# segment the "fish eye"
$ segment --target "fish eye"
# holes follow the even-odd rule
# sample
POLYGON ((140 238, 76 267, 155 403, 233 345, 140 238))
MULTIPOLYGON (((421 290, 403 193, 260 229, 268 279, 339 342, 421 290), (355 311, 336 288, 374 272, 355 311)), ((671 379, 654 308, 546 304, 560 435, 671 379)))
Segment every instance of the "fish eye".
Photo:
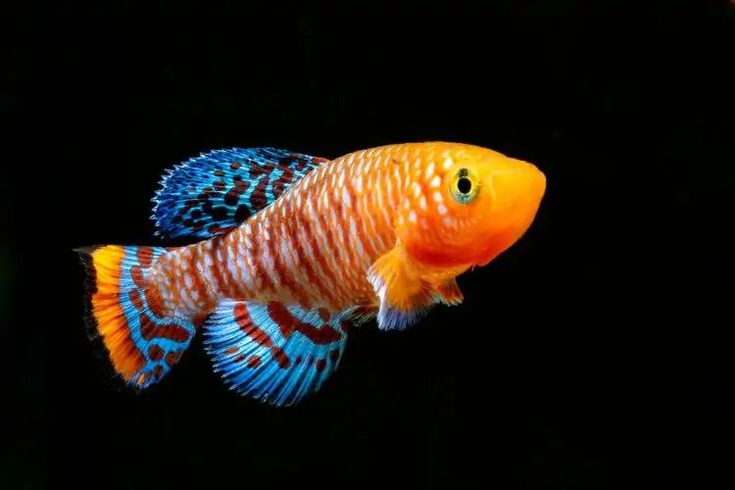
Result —
POLYGON ((460 177, 457 184, 457 188, 459 192, 463 194, 467 194, 470 193, 472 186, 471 180, 466 177, 460 177))
POLYGON ((465 168, 461 168, 453 180, 451 186, 452 197, 457 201, 461 203, 469 203, 476 195, 479 188, 478 182, 474 175, 471 174, 469 170, 465 168))

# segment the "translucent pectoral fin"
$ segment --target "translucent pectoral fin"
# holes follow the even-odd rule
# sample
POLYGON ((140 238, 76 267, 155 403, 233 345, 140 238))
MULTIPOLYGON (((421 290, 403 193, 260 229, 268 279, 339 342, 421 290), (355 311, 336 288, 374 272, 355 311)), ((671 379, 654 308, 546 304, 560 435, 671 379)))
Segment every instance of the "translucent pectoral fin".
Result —
POLYGON ((435 304, 436 292, 429 282, 423 279, 413 266, 401 245, 397 245, 392 250, 382 256, 369 268, 367 277, 379 299, 379 310, 377 316, 378 327, 383 330, 396 329, 403 329, 414 323, 427 312, 430 307, 435 304))
POLYGON ((452 306, 462 303, 464 297, 455 279, 451 279, 433 287, 436 291, 437 295, 441 302, 447 305, 452 306))

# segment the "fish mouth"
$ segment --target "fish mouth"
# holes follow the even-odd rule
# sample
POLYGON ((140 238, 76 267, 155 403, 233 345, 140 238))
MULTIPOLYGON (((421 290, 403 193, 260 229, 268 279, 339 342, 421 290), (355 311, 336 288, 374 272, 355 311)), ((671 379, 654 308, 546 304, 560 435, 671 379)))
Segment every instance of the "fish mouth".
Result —
POLYGON ((488 217, 488 223, 491 230, 488 242, 479 256, 477 262, 477 266, 485 266, 501 253, 517 242, 525 233, 533 222, 537 213, 546 190, 546 177, 538 168, 529 163, 517 160, 510 160, 503 168, 491 171, 485 183, 491 196, 491 207, 488 217))
POLYGON ((545 193, 546 187, 546 179, 545 174, 532 164, 515 160, 512 166, 492 171, 488 182, 494 207, 499 211, 503 210, 508 214, 508 218, 515 218, 528 217, 529 213, 534 216, 545 193))

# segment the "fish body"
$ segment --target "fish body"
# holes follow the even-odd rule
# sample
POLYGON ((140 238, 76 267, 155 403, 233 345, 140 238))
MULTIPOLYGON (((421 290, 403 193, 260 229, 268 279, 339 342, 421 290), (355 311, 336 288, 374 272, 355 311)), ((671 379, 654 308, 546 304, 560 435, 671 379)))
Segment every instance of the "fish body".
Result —
POLYGON ((117 373, 130 385, 141 389, 160 380, 178 360, 198 329, 205 329, 205 345, 216 367, 233 389, 276 405, 294 404, 318 389, 339 364, 350 326, 376 317, 380 329, 402 329, 414 323, 437 303, 455 305, 463 300, 455 278, 472 266, 485 265, 519 239, 532 223, 546 188, 545 176, 535 166, 482 147, 458 143, 430 142, 390 145, 359 151, 330 160, 273 149, 236 149, 205 154, 171 170, 155 199, 154 215, 161 235, 200 239, 192 245, 172 248, 107 246, 83 251, 94 288, 90 296, 90 318, 103 341, 117 373))

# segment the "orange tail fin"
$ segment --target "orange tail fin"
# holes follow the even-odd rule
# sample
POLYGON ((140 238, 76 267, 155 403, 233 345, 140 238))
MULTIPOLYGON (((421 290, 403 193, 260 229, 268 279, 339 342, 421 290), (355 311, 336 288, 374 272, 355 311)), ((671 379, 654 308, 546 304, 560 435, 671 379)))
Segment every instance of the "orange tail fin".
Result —
POLYGON ((130 386, 142 389, 162 379, 179 359, 195 334, 195 326, 187 319, 163 317, 160 313, 161 309, 156 289, 149 283, 148 274, 158 257, 166 253, 164 248, 110 245, 77 250, 87 268, 88 288, 87 292, 88 320, 95 333, 100 337, 115 371, 130 386))

